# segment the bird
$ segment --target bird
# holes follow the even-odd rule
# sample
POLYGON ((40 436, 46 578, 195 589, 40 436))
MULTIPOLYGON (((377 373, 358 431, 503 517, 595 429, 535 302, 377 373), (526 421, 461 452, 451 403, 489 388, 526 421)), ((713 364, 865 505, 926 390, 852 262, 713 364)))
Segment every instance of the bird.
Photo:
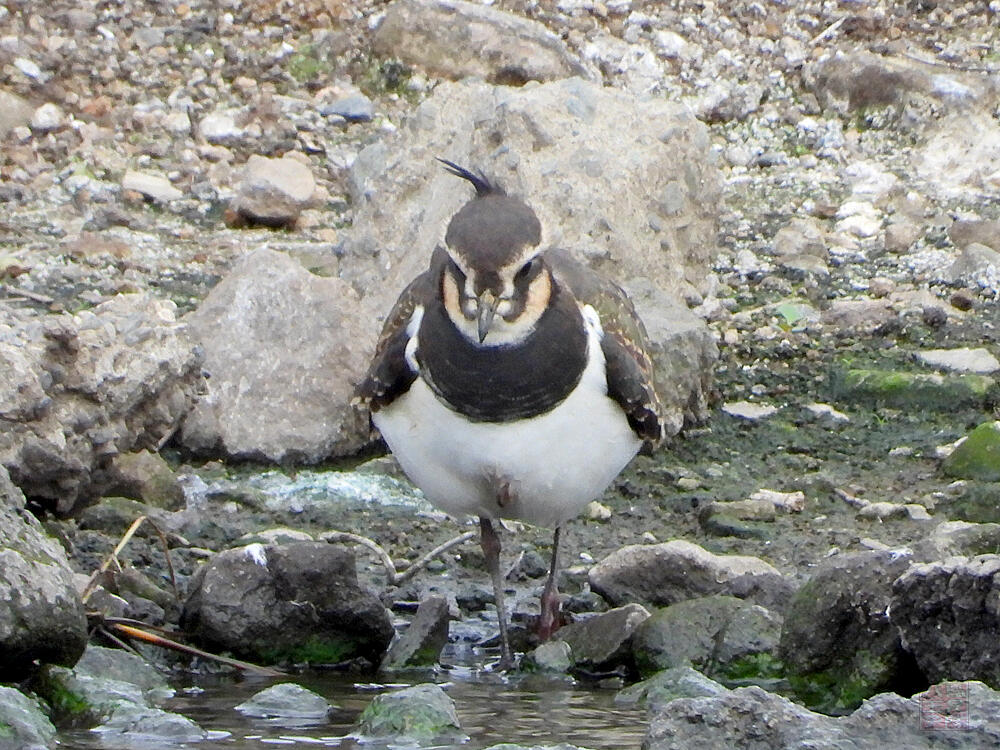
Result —
POLYGON ((476 192, 450 219, 443 240, 432 252, 428 268, 407 285, 386 318, 369 369, 356 390, 357 402, 368 408, 372 423, 405 473, 431 503, 452 516, 478 516, 481 544, 498 614, 501 656, 494 667, 503 671, 514 667, 500 567, 501 541, 494 522, 507 518, 554 529, 550 565, 540 600, 539 637, 546 641, 559 626, 558 557, 562 525, 602 494, 639 451, 651 452, 664 438, 663 408, 656 391, 646 331, 628 296, 618 285, 576 260, 567 249, 545 244, 539 217, 523 198, 510 194, 482 173, 439 158, 447 172, 468 182, 476 192))

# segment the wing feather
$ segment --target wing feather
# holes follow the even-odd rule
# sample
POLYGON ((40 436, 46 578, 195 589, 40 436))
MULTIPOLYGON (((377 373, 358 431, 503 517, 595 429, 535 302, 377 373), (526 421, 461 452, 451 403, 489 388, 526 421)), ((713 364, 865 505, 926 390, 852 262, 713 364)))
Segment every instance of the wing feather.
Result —
POLYGON ((591 305, 598 313, 604 333, 602 347, 606 362, 608 395, 622 407, 633 430, 643 441, 648 452, 661 441, 664 434, 663 409, 654 385, 654 372, 646 331, 629 298, 618 285, 589 269, 561 248, 546 251, 545 257, 557 278, 568 286, 580 303, 591 305))

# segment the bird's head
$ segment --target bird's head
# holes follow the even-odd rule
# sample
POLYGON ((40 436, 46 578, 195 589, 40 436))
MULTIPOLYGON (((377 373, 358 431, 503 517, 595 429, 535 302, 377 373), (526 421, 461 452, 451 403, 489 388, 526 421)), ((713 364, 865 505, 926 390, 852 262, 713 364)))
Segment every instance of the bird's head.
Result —
POLYGON ((445 247, 448 257, 440 281, 445 310, 456 327, 469 339, 485 346, 501 346, 515 343, 530 335, 548 305, 553 292, 553 279, 542 255, 540 222, 532 209, 519 198, 509 196, 481 175, 477 175, 451 162, 442 160, 450 173, 469 181, 476 188, 476 196, 464 205, 451 219, 446 232, 445 247))

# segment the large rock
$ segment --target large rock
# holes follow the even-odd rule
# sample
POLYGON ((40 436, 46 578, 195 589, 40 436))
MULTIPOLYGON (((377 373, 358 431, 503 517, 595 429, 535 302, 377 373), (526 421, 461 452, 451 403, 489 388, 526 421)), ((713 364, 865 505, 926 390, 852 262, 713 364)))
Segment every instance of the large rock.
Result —
POLYGON ((0 686, 0 750, 46 750, 54 745, 56 737, 56 730, 38 703, 12 687, 0 686))
POLYGON ((759 666, 766 661, 777 648, 781 629, 781 618, 759 605, 729 596, 710 596, 679 602, 656 611, 638 627, 632 641, 635 662, 641 676, 649 676, 660 670, 689 665, 712 677, 739 677, 760 672, 759 666))
POLYGON ((24 127, 29 124, 34 109, 30 103, 13 93, 0 88, 0 139, 5 138, 10 131, 17 127, 24 127))
POLYGON ((629 604, 559 628, 555 637, 569 645, 571 650, 571 660, 574 667, 594 672, 609 671, 621 665, 632 668, 631 640, 636 630, 651 614, 639 604, 629 604))
POLYGON ((971 479, 992 482, 1000 481, 1000 421, 994 420, 980 424, 945 459, 942 464, 942 470, 947 476, 963 479, 971 479))
POLYGON ((674 432, 683 420, 704 417, 705 363, 715 360, 715 345, 701 321, 683 311, 683 300, 707 291, 707 278, 716 249, 716 224, 721 185, 705 128, 687 109, 660 98, 642 99, 575 78, 511 90, 471 80, 440 84, 397 133, 361 151, 352 168, 349 182, 355 214, 338 273, 359 291, 370 328, 363 341, 371 348, 381 322, 408 281, 426 268, 433 248, 441 243, 447 221, 470 197, 470 186, 446 173, 433 158, 440 156, 481 171, 511 193, 523 196, 540 217, 545 245, 564 247, 635 292, 640 312, 649 315, 653 346, 664 353, 661 368, 670 371, 661 387, 674 432))
POLYGON ((373 39, 376 54, 400 59, 406 63, 420 67, 433 76, 455 79, 473 76, 502 84, 520 85, 530 80, 543 81, 587 74, 586 67, 570 52, 563 40, 540 23, 496 9, 460 0, 398 0, 389 5, 373 39))
POLYGON ((385 656, 381 665, 381 669, 400 669, 410 667, 429 667, 436 664, 443 648, 448 644, 450 613, 447 599, 442 596, 431 596, 421 602, 410 623, 400 636, 395 639, 385 656))
POLYGON ((0 465, 0 542, 0 682, 21 680, 36 669, 39 663, 73 665, 83 652, 87 641, 87 625, 83 605, 74 585, 73 575, 62 547, 45 534, 37 520, 24 507, 24 497, 12 483, 5 469, 0 465))
POLYGON ((779 610, 794 590, 793 583, 767 562, 755 557, 730 555, 714 555, 698 545, 682 540, 653 545, 630 545, 614 552, 589 570, 590 587, 616 607, 635 601, 649 607, 663 607, 677 602, 713 594, 722 594, 751 600, 765 607, 779 610))
POLYGON ((278 158, 270 158, 254 154, 250 156, 244 168, 244 176, 237 193, 231 202, 230 209, 243 219, 253 224, 275 227, 284 227, 293 225, 303 209, 308 207, 316 187, 314 178, 306 163, 288 155, 278 158))
POLYGON ((363 376, 371 349, 363 344, 372 337, 372 321, 360 310, 358 294, 342 280, 312 275, 289 255, 263 248, 245 257, 209 294, 199 307, 184 319, 205 351, 205 367, 210 376, 206 393, 200 397, 183 424, 181 439, 184 446, 197 452, 243 459, 317 462, 333 455, 355 452, 368 438, 368 424, 350 406, 354 385, 363 376))
POLYGON ((837 53, 825 55, 805 67, 803 78, 807 87, 813 91, 821 105, 843 115, 853 111, 892 106, 900 110, 907 106, 927 108, 933 104, 939 111, 942 107, 957 110, 967 109, 990 94, 991 84, 987 76, 964 73, 955 68, 947 69, 917 60, 913 56, 881 55, 861 51, 837 53))
POLYGON ((62 725, 87 726, 98 725, 108 721, 118 712, 120 721, 137 710, 143 713, 172 697, 174 693, 162 675, 140 657, 120 649, 110 649, 90 645, 73 668, 50 667, 34 683, 36 689, 52 708, 54 719, 62 725))
POLYGON ((713 696, 682 698, 657 705, 650 719, 649 729, 643 745, 644 750, 687 750, 694 747, 752 750, 788 750, 803 748, 858 750, 879 747, 925 750, 961 747, 971 749, 996 748, 1000 742, 1000 729, 995 722, 996 712, 1000 707, 1000 695, 979 682, 941 684, 910 699, 891 693, 878 694, 848 716, 833 717, 813 712, 781 696, 769 693, 757 687, 741 688, 713 696), (946 695, 952 695, 951 714, 937 713, 948 703, 946 695), (931 731, 936 729, 949 729, 962 731, 931 731))
POLYGON ((119 295, 91 310, 69 315, 17 319, 14 313, 0 323, 0 394, 0 461, 27 496, 62 514, 99 497, 108 483, 110 466, 117 454, 155 447, 171 435, 189 406, 201 381, 200 357, 184 325, 176 321, 174 303, 144 294, 119 295))
POLYGON ((337 663, 361 657, 377 665, 394 634, 387 611, 374 594, 358 585, 353 554, 344 548, 319 542, 296 542, 282 545, 250 545, 221 552, 196 573, 181 621, 186 630, 210 648, 229 651, 261 663, 289 662, 323 664, 337 663))
POLYGON ((997 647, 997 633, 1000 627, 1000 555, 987 554, 970 558, 956 557, 936 562, 914 565, 894 583, 890 611, 891 622, 899 630, 903 645, 914 657, 920 668, 930 681, 975 679, 1000 687, 1000 651, 997 647))
POLYGON ((827 711, 853 709, 865 698, 883 690, 907 687, 898 683, 912 675, 912 658, 902 650, 898 630, 890 623, 888 614, 893 581, 905 572, 911 563, 910 555, 886 550, 834 556, 821 561, 808 581, 793 596, 786 611, 781 636, 780 656, 800 696, 809 706, 827 711))
POLYGON ((453 700, 436 684, 424 683, 377 695, 359 716, 359 734, 363 742, 387 740, 393 745, 420 746, 435 738, 445 738, 458 739, 460 724, 453 700))

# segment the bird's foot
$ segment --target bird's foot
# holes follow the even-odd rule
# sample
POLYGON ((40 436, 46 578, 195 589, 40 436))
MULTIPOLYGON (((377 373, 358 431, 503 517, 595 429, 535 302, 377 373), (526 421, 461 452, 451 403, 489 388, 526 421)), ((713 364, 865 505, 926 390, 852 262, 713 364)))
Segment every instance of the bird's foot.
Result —
POLYGON ((560 596, 554 585, 546 585, 540 600, 540 614, 538 626, 538 637, 541 642, 548 641, 561 625, 561 611, 560 596))

